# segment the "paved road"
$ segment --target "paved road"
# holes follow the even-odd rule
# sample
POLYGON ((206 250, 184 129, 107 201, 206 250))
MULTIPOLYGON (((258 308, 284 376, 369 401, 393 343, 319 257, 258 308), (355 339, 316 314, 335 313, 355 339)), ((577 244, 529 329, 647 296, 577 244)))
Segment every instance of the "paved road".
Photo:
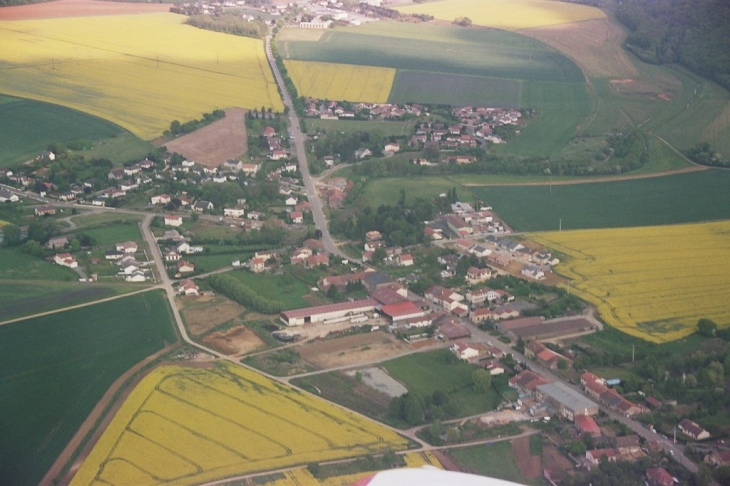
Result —
POLYGON ((314 182, 310 174, 306 156, 306 150, 305 145, 306 135, 302 133, 298 117, 290 95, 284 82, 271 50, 271 34, 266 36, 265 49, 267 58, 283 97, 283 101, 289 112, 291 135, 291 144, 297 159, 316 227, 322 231, 322 241, 325 250, 334 255, 338 255, 347 260, 353 259, 339 249, 330 235, 327 222, 322 207, 322 202, 316 191, 314 182))

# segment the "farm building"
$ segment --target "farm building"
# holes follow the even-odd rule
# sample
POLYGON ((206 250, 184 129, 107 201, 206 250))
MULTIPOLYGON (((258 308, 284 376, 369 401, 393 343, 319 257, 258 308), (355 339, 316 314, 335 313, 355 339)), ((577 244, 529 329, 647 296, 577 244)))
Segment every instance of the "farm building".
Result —
POLYGON ((538 318, 531 317, 527 318, 501 322, 498 327, 512 339, 516 340, 520 338, 525 341, 548 339, 567 335, 589 331, 594 329, 594 324, 582 317, 565 319, 565 318, 543 321, 538 318))
POLYGON ((424 311, 417 307, 413 302, 406 300, 406 301, 383 305, 380 312, 390 318, 393 324, 401 323, 401 322, 406 321, 412 318, 419 318, 425 315, 424 311))
POLYGON ((683 419, 679 424, 679 428, 681 432, 696 440, 701 440, 709 438, 710 436, 709 432, 704 429, 696 423, 688 419, 683 419))
POLYGON ((280 312, 280 319, 286 326, 297 326, 312 322, 321 322, 374 311, 378 302, 373 299, 366 299, 356 301, 333 304, 286 311, 280 312))
POLYGON ((575 422, 576 426, 583 434, 587 434, 593 437, 598 437, 602 434, 600 428, 594 420, 590 416, 584 415, 579 415, 575 417, 575 422))
POLYGON ((590 416, 598 414, 599 410, 598 404, 580 394, 561 382, 555 382, 537 386, 536 391, 539 396, 551 402, 558 408, 560 415, 571 420, 580 415, 586 415, 590 416))

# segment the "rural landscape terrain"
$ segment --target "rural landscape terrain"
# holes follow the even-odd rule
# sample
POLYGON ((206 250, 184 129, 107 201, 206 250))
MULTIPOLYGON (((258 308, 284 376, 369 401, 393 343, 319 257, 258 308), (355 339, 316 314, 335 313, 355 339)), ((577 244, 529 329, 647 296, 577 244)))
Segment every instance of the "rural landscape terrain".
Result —
POLYGON ((730 485, 730 214, 730 8, 721 0, 486 0, 281 2, 277 0, 170 2, 79 0, 0 0, 0 374, 0 485, 349 485, 381 473, 446 470, 536 485, 730 485))

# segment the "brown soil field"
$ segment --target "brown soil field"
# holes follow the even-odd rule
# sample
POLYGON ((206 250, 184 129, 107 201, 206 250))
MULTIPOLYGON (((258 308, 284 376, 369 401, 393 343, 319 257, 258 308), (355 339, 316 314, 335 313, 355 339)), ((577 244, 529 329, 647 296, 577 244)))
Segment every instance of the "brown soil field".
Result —
POLYGON ((229 159, 237 158, 248 151, 245 121, 246 110, 238 108, 229 108, 225 110, 226 116, 194 132, 179 137, 164 144, 170 152, 177 152, 189 159, 209 167, 216 167, 229 159))
POLYGON ((464 472, 468 471, 449 456, 437 450, 431 451, 441 464, 445 470, 449 471, 464 472))
POLYGON ((0 20, 13 20, 92 16, 137 14, 161 12, 168 12, 171 4, 149 3, 139 3, 109 2, 93 0, 57 0, 55 1, 25 5, 4 7, 0 8, 0 20))
POLYGON ((380 332, 373 332, 365 334, 359 334, 336 339, 331 339, 304 345, 298 348, 301 358, 320 369, 325 369, 385 359, 393 355, 405 352, 409 349, 408 345, 391 335, 380 332))
POLYGON ((580 66, 588 77, 629 77, 637 75, 636 69, 624 50, 622 45, 626 35, 620 26, 608 19, 598 19, 532 29, 523 31, 524 34, 532 36, 558 50, 570 58, 580 66))
POLYGON ((188 329, 192 336, 196 336, 202 334, 220 324, 235 318, 239 316, 245 309, 241 306, 227 299, 219 297, 202 297, 192 298, 177 298, 178 305, 182 307, 181 313, 185 320, 188 329))
POLYGON ((227 355, 235 355, 247 353, 266 345, 253 330, 241 325, 222 332, 215 332, 203 338, 203 342, 213 348, 227 355))
POLYGON ((511 440, 512 451, 518 465, 522 474, 525 479, 531 479, 542 475, 541 457, 532 455, 530 450, 529 437, 521 437, 512 441, 511 440))
POLYGON ((561 480, 566 477, 568 471, 574 470, 574 467, 570 460, 569 460, 562 455, 554 445, 546 441, 543 444, 543 457, 545 469, 551 470, 551 478, 561 480))

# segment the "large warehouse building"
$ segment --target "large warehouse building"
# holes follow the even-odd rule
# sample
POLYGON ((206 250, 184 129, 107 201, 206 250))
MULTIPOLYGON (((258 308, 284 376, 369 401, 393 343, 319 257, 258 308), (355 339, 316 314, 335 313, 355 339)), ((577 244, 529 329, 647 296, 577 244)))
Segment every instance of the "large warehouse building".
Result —
POLYGON ((321 322, 333 319, 337 319, 353 315, 374 311, 378 302, 373 299, 366 299, 362 300, 320 306, 280 312, 280 319, 286 326, 296 326, 311 322, 321 322))

